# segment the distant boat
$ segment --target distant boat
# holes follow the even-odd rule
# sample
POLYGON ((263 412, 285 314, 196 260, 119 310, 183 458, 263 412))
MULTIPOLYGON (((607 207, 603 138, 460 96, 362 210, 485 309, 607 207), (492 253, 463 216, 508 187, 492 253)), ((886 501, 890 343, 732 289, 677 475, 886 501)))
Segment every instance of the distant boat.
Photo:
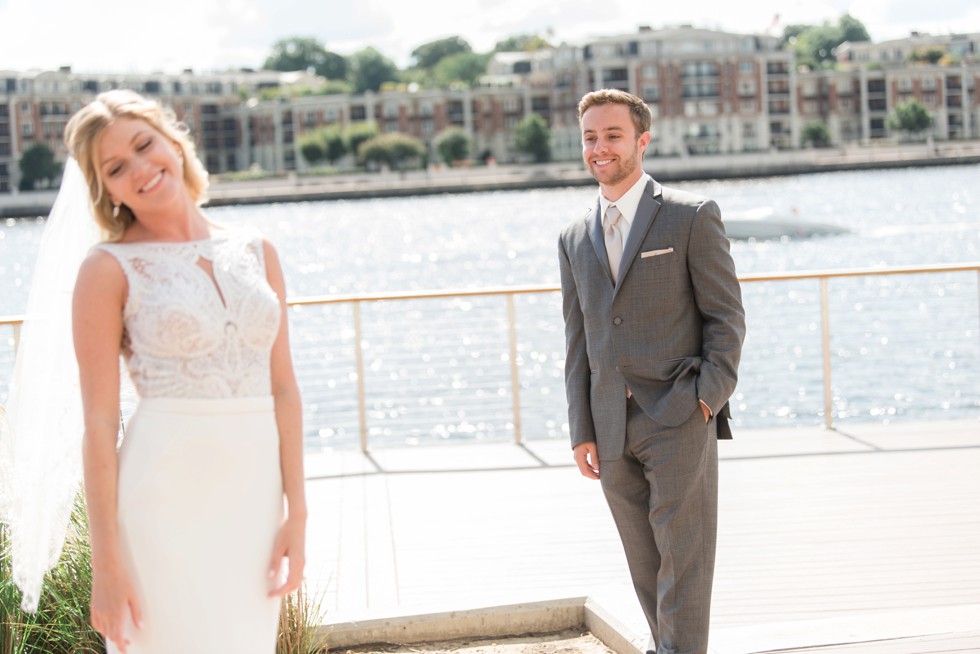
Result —
POLYGON ((735 212, 722 216, 727 236, 731 239, 738 240, 756 239, 807 238, 815 236, 829 236, 850 233, 847 228, 831 224, 806 221, 793 216, 776 216, 772 207, 762 207, 741 212, 735 212))

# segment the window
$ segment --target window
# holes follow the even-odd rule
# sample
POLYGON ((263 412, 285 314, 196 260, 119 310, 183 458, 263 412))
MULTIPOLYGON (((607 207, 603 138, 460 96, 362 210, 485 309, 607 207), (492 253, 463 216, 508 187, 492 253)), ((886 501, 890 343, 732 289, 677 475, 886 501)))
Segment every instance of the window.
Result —
POLYGON ((608 69, 603 72, 603 79, 606 85, 618 82, 626 81, 628 78, 628 74, 626 68, 619 68, 615 69, 608 69))
POLYGON ((682 90, 682 97, 688 98, 709 97, 715 97, 719 96, 719 85, 715 82, 684 82, 682 90))
POLYGON ((653 64, 647 64, 642 67, 642 73, 643 77, 648 78, 654 78, 658 77, 659 67, 653 64))
POLYGON ((755 65, 753 61, 749 60, 740 60, 738 66, 738 72, 741 74, 754 74, 755 70, 755 65))
POLYGON ((682 77, 716 77, 718 74, 718 67, 716 63, 710 62, 692 62, 683 64, 682 71, 682 77))

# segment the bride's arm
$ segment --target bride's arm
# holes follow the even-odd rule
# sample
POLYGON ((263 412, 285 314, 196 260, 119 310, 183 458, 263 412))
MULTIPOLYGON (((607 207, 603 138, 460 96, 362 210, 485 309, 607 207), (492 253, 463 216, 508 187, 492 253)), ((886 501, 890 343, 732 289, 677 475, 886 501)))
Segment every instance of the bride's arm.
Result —
POLYGON ((302 582, 305 563, 305 530, 307 514, 303 465, 302 419, 301 399, 293 368, 289 344, 285 284, 277 253, 269 242, 263 242, 263 250, 268 281, 278 296, 281 308, 280 328, 272 349, 271 362, 272 391, 279 435, 280 461, 286 507, 286 518, 277 535, 270 565, 270 575, 278 574, 284 557, 288 560, 288 577, 282 585, 272 591, 272 595, 282 596, 299 588, 302 582))
POLYGON ((117 524, 117 488, 118 474, 116 445, 119 423, 119 359, 123 327, 122 312, 127 289, 125 277, 117 262, 107 253, 95 250, 82 264, 76 283, 73 300, 73 333, 76 356, 78 360, 84 415, 83 459, 86 502, 92 545, 93 581, 91 615, 93 627, 125 651, 123 628, 129 611, 134 624, 140 625, 141 617, 131 582, 122 565, 117 524))

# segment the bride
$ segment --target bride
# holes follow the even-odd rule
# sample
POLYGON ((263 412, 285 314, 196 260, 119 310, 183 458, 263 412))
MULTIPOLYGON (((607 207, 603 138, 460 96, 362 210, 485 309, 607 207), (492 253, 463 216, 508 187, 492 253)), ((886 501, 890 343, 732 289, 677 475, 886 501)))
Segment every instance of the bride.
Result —
POLYGON ((84 417, 83 456, 85 497, 90 524, 93 567, 91 623, 106 638, 109 653, 148 654, 274 653, 280 598, 298 588, 303 576, 306 511, 302 465, 301 402, 289 351, 284 281, 276 250, 253 229, 228 229, 210 222, 200 209, 208 179, 184 128, 170 111, 131 91, 107 91, 71 117, 65 140, 86 181, 91 210, 104 238, 80 263, 72 301, 72 322, 84 417), (120 355, 140 398, 119 445, 120 355))

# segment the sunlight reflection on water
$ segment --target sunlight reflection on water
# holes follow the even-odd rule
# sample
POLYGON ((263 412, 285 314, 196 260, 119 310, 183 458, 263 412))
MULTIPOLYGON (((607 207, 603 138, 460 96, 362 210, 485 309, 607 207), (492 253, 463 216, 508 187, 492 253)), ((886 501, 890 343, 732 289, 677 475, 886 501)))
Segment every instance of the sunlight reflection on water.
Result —
MULTIPOLYGON (((256 225, 278 246, 291 296, 558 284, 556 236, 563 225, 586 210, 595 197, 593 188, 563 189, 231 207, 208 210, 214 221, 256 225)), ((962 166, 685 183, 678 186, 715 198, 726 214, 770 206, 775 214, 849 227, 850 234, 799 240, 732 243, 738 273, 971 262, 980 260, 980 201, 976 190, 979 166, 962 166)), ((840 420, 971 418, 980 414, 980 356, 977 275, 970 273, 832 280, 830 287, 834 398, 840 420)), ((367 417, 372 445, 512 438, 513 422, 505 299, 492 297, 387 302, 362 306, 367 417)), ((738 387, 732 402, 736 426, 757 427, 821 424, 823 412, 819 293, 817 281, 743 284, 748 327, 738 387)), ((291 317, 293 345, 305 403, 307 444, 348 446, 358 442, 358 421, 352 310, 349 305, 294 308, 291 317)), ((515 299, 519 341, 521 419, 525 439, 567 437, 562 370, 564 351, 560 298, 556 293, 515 299)), ((0 277, 7 283, 0 301, 0 315, 22 312, 40 226, 23 221, 0 228, 0 277)), ((0 371, 10 370, 10 344, 5 334, 0 345, 0 371)))

